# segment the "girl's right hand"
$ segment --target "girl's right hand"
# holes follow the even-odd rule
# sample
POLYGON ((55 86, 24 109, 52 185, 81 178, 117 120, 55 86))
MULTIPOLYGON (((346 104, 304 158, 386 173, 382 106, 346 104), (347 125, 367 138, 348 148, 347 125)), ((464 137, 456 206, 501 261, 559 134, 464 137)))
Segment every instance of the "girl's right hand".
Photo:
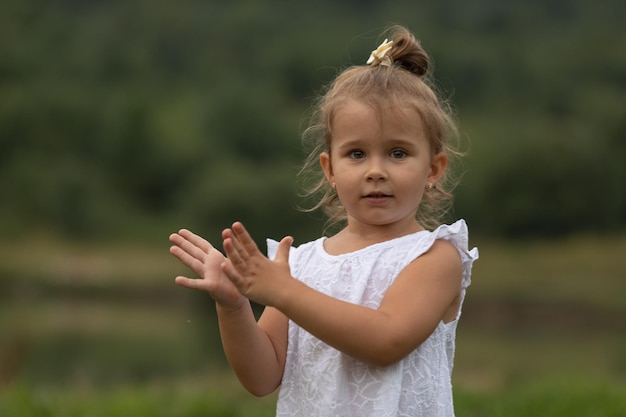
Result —
POLYGON ((170 247, 170 253, 201 277, 201 279, 192 279, 182 276, 177 276, 175 282, 183 287, 205 291, 222 307, 234 309, 240 307, 246 299, 242 296, 234 285, 223 272, 221 266, 224 262, 228 262, 224 255, 212 246, 208 241, 186 229, 182 229, 177 233, 170 234, 169 240, 175 245, 170 247))

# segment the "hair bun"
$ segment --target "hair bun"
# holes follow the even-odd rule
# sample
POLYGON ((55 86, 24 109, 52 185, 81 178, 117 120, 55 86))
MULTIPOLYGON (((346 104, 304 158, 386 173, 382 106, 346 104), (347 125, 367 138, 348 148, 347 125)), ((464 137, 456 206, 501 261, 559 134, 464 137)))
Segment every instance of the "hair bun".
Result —
POLYGON ((393 60, 394 64, 416 75, 421 78, 428 76, 430 69, 430 59, 428 55, 414 35, 404 27, 397 26, 392 28, 390 37, 393 41, 393 47, 391 51, 391 56, 393 60))

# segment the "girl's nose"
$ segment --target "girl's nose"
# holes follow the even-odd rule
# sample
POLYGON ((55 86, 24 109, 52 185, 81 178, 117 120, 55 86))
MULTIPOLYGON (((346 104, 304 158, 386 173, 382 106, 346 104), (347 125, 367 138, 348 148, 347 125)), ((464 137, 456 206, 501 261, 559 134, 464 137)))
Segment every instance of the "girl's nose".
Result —
POLYGON ((369 181, 385 181, 387 178, 387 174, 382 161, 377 160, 377 158, 371 158, 368 167, 366 178, 369 181))

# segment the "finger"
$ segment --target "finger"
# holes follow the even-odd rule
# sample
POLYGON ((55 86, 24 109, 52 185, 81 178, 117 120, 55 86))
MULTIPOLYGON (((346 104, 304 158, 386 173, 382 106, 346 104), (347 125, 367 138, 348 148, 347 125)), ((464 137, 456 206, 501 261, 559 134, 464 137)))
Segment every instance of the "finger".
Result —
POLYGON ((192 279, 185 277, 181 276, 177 276, 175 279, 175 283, 183 287, 191 289, 204 290, 203 285, 202 287, 203 282, 202 280, 196 279, 192 279))
POLYGON ((176 234, 171 234, 169 240, 175 245, 170 247, 170 253, 178 258, 186 264, 188 263, 182 259, 187 255, 190 256, 197 260, 202 261, 204 257, 204 253, 198 248, 192 245, 182 237, 176 234))
POLYGON ((175 233, 170 235, 169 240, 180 248, 187 253, 198 259, 202 261, 207 253, 213 248, 208 242, 204 241, 203 246, 205 247, 200 247, 195 243, 179 233, 175 233))
POLYGON ((239 264, 244 262, 250 257, 238 237, 232 229, 226 229, 222 232, 224 249, 230 259, 239 264))
POLYGON ((237 222, 233 224, 232 229, 241 244, 242 248, 245 253, 250 255, 260 253, 258 247, 242 223, 237 222))
POLYGON ((198 274, 201 274, 202 267, 203 265, 202 261, 194 256, 190 255, 189 253, 178 246, 171 246, 170 249, 170 253, 181 261, 184 265, 188 267, 198 274))
POLYGON ((186 239, 191 243, 206 252, 208 252, 215 247, 209 242, 200 236, 192 232, 187 229, 181 229, 178 234, 182 236, 186 239))
POLYGON ((224 250, 229 260, 233 264, 237 267, 241 267, 245 264, 245 260, 242 256, 238 243, 237 239, 234 237, 229 237, 224 240, 223 244, 224 250))
POLYGON ((221 268, 226 276, 235 286, 243 295, 244 293, 242 290, 243 280, 241 276, 231 261, 228 260, 221 264, 221 268))
POLYGON ((222 234, 224 242, 229 239, 232 246, 232 250, 238 251, 240 258, 247 258, 247 253, 244 246, 240 239, 240 236, 232 229, 225 229, 222 234))
POLYGON ((289 259, 289 254, 292 244, 294 240, 292 236, 287 236, 282 239, 279 243, 276 254, 275 260, 277 261, 284 262, 288 263, 289 259))

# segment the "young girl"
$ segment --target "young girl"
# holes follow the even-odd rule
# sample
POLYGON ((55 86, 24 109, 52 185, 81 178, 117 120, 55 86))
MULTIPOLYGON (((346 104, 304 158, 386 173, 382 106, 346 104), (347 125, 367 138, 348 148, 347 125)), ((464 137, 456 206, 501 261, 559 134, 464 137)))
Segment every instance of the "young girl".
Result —
POLYGON ((456 328, 477 249, 468 250, 466 224, 462 221, 427 230, 450 197, 446 174, 450 157, 454 154, 447 141, 455 131, 453 122, 429 85, 429 58, 411 33, 401 27, 395 28, 392 39, 373 51, 366 65, 349 68, 339 75, 321 99, 312 126, 306 131, 319 141, 306 166, 319 165, 324 176, 312 191, 322 194, 318 205, 335 221, 342 221, 344 226, 338 233, 292 248, 293 237, 284 237, 280 242, 268 241, 269 258, 262 254, 242 224, 237 222, 222 233, 225 256, 207 241, 185 229, 171 235, 171 253, 203 279, 175 278, 178 285, 208 292, 216 302, 221 338, 227 358, 243 386, 255 395, 264 396, 280 387, 277 416, 454 416, 451 383, 456 328), (249 299, 267 307, 257 323, 249 299))

